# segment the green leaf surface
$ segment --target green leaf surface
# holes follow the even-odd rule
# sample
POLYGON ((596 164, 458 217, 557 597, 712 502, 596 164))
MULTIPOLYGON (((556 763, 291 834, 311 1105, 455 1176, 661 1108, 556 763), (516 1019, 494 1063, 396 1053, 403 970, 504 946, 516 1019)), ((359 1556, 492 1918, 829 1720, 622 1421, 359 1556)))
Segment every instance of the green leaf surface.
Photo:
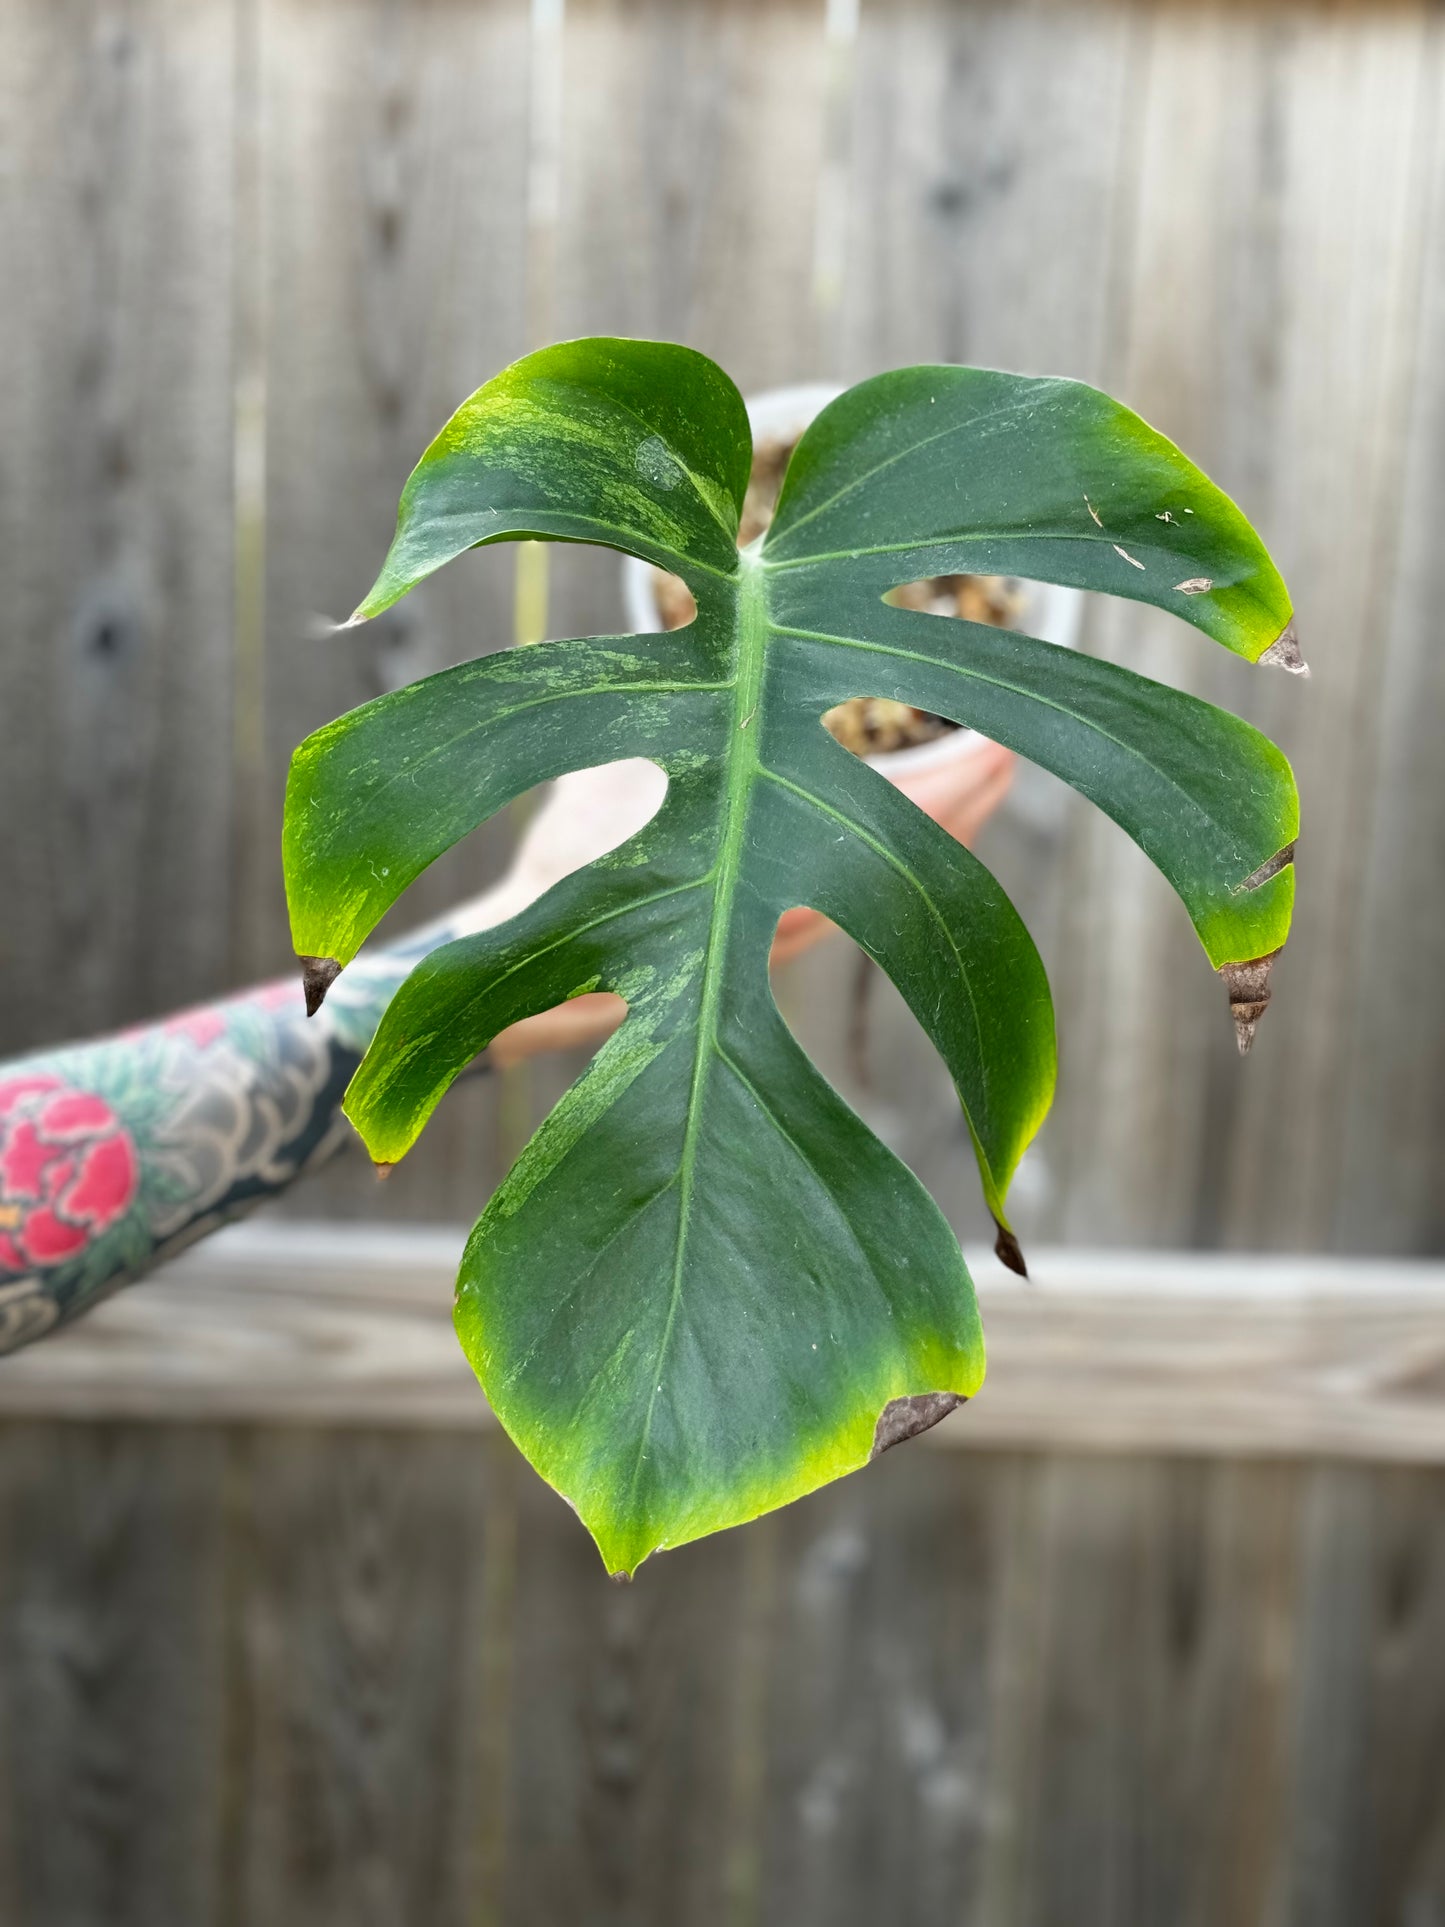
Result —
POLYGON ((1119 403, 1082 383, 968 368, 922 367, 882 374, 844 393, 813 422, 794 454, 764 549, 775 568, 826 577, 830 590, 872 588, 954 571, 1009 574, 1128 597, 1167 608, 1250 662, 1279 640, 1292 615, 1285 585, 1241 511, 1168 440, 1119 403))
POLYGON ((1246 724, 1176 691, 1023 636, 886 606, 886 589, 934 571, 1005 571, 1153 600, 1252 661, 1289 623, 1284 585, 1242 515, 1171 444, 1095 390, 965 369, 910 369, 863 384, 827 409, 798 446, 768 538, 741 555, 734 540, 750 459, 745 410, 724 374, 701 356, 668 345, 608 340, 565 344, 517 363, 463 404, 408 481, 393 549, 359 616, 377 613, 465 546, 522 535, 602 542, 672 567, 694 590, 697 621, 673 634, 556 642, 484 658, 363 706, 302 744, 288 786, 285 861, 297 952, 344 963, 425 865, 516 795, 563 771, 643 755, 667 772, 666 801, 645 829, 501 926, 444 946, 418 966, 393 1000, 347 1097, 347 1111, 379 1161, 405 1155, 454 1077, 503 1027, 582 992, 608 988, 627 1000, 628 1018, 528 1145, 472 1231, 458 1285, 457 1330, 501 1421, 592 1530, 611 1570, 787 1502, 936 1419, 980 1385, 984 1353, 972 1288, 952 1233, 926 1193, 811 1067, 777 1014, 766 966, 779 915, 802 903, 833 918, 891 975, 953 1074, 989 1206, 1005 1234, 1008 1180, 1050 1105, 1056 1064, 1049 987, 1028 934, 988 871, 821 726, 823 712, 852 695, 893 696, 987 732, 1071 782, 1133 835, 1178 892, 1215 967, 1265 957, 1287 934, 1298 808, 1281 754, 1246 724))

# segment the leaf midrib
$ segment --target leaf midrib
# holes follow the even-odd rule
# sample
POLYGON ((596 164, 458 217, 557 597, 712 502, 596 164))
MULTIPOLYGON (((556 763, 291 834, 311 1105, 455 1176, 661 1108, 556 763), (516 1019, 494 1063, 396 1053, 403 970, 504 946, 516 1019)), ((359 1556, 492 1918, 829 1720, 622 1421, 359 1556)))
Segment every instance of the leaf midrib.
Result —
POLYGON ((763 568, 753 556, 742 553, 734 617, 735 694, 709 930, 704 956, 696 1041, 683 1144, 678 1165, 678 1227, 670 1295, 632 1475, 631 1495, 635 1498, 647 1452, 662 1372, 681 1300, 704 1093, 710 1060, 717 1051, 717 1024, 734 899, 741 870, 746 818, 759 765, 760 701, 769 625, 763 568))

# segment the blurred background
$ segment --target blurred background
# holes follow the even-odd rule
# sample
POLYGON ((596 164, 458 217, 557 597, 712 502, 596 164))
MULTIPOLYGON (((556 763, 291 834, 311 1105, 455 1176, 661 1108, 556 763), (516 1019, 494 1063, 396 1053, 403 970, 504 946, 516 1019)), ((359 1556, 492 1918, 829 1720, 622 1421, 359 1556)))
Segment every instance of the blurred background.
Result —
MULTIPOLYGON (((1044 952, 1060 1017, 1061 1095, 1014 1193, 1025 1249, 1158 1254, 1159 1279, 1205 1278, 1178 1255, 1207 1249, 1233 1333, 1300 1274, 1272 1254, 1331 1258, 1330 1362, 1316 1404, 1392 1398, 1388 1422, 1269 1428, 1279 1389, 1260 1367, 1251 1421, 1085 1438, 1114 1382, 1085 1339, 1058 1384, 1079 1418, 910 1452, 759 1527, 655 1561, 628 1592, 608 1588, 584 1535, 492 1432, 367 1409, 188 1415, 0 1407, 0 1921, 29 1922, 781 1922, 1445 1924, 1445 1288, 1429 1265, 1445 1243, 1445 767, 1438 599, 1445 591, 1445 10, 1433 0, 72 0, 68 0, 5 0, 0 28, 0 1051, 111 1028, 290 968, 277 848, 286 760, 301 736, 353 703, 514 638, 622 627, 618 558, 580 549, 474 552, 364 631, 328 637, 376 573, 408 468, 455 404, 528 346, 592 331, 674 337, 716 356, 746 392, 939 359, 1077 376, 1109 388, 1186 448, 1254 519, 1292 586, 1311 682, 1253 672, 1153 610, 1091 606, 1084 646, 1240 711, 1286 748, 1304 796, 1296 929, 1252 1058, 1237 1059, 1224 996, 1168 888, 1118 830, 1045 775, 1026 770, 981 845, 1044 952), (1416 1309, 1382 1339, 1371 1290, 1416 1309)), ((987 1230, 955 1098, 900 1001, 839 938, 780 979, 779 1001, 820 1065, 931 1187, 967 1242, 987 1230)), ((467 1222, 581 1062, 553 1059, 462 1087, 384 1190, 355 1158, 293 1194, 291 1216, 418 1225, 467 1222)), ((521 818, 513 813, 435 866, 393 928, 499 875, 521 818)), ((1171 1346, 1204 1348, 1214 1391, 1242 1369, 1196 1289, 1171 1346)), ((1282 1352, 1316 1358, 1320 1320, 1299 1312, 1282 1352)))

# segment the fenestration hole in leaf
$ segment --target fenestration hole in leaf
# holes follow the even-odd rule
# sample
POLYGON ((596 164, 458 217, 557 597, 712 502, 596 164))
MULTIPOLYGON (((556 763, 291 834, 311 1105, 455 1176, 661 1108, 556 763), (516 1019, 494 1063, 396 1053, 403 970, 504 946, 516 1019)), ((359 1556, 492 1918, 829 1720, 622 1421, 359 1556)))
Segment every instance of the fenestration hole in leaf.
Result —
POLYGON ((533 1036, 544 1039, 548 1053, 566 1053, 561 1061, 575 1079, 626 1019, 628 1008, 623 999, 607 992, 585 992, 545 1011, 524 1019, 500 1033, 490 1047, 486 1057, 495 1068, 505 1070, 534 1055, 533 1036))
POLYGON ((923 613, 958 618, 1004 629, 1025 628, 1027 615, 1040 596, 1039 585, 1018 578, 992 575, 952 574, 914 580, 894 586, 883 598, 890 605, 923 613))
POLYGON ((527 794, 512 808, 523 826, 510 867, 488 907, 501 913, 487 919, 497 923, 537 900, 540 894, 596 860, 612 854, 642 832, 662 808, 668 785, 664 771, 649 759, 636 758, 575 770, 527 794))

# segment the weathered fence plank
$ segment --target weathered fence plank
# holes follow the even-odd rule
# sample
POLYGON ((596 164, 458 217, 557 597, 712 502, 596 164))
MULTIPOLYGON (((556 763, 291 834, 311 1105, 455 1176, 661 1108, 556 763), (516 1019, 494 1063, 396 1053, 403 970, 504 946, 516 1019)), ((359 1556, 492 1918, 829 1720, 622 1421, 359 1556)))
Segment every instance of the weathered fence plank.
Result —
POLYGON ((497 1440, 438 1433, 63 1424, 0 1421, 0 1891, 8 1927, 86 1921, 220 1923, 623 1920, 639 1927, 840 1927, 887 1918, 986 1918, 996 1927, 1139 1923, 1431 1921, 1445 1905, 1441 1810, 1445 1677, 1438 1660, 1445 1481, 1440 1469, 1266 1465, 1245 1461, 906 1451, 756 1527, 662 1557, 627 1590, 609 1584, 575 1520, 497 1440))
POLYGON ((241 1643, 232 1706, 239 1918, 284 1927, 388 1927, 405 1920, 462 1924, 472 1919, 479 1823, 478 1754, 492 1709, 481 1701, 481 1571, 490 1549, 486 1507, 496 1455, 474 1436, 276 1432, 246 1439, 238 1474, 245 1495, 235 1551, 242 1607, 231 1632, 241 1643))
POLYGON ((1437 1008, 1444 938, 1445 786, 1439 779, 1439 718, 1445 714, 1445 654, 1439 647, 1440 612, 1445 603, 1445 547, 1438 538, 1438 505, 1445 497, 1445 376, 1437 346, 1445 334, 1445 23, 1436 10, 1430 21, 1421 59, 1436 86, 1422 113, 1419 166, 1425 177, 1420 223, 1408 245, 1418 249, 1421 296, 1396 529, 1391 536, 1392 583, 1377 564, 1379 625, 1372 624, 1366 673, 1379 682, 1372 785, 1362 802, 1363 876, 1354 912, 1356 928, 1352 1002, 1342 1017, 1337 1046, 1343 1059, 1340 1136, 1332 1242, 1345 1249, 1425 1252, 1445 1245, 1445 1186, 1441 1185, 1445 1032, 1427 1014, 1437 1008))
POLYGON ((0 655, 0 896, 1 1052, 112 1025, 225 987, 230 935, 230 767, 232 146, 233 4, 179 0, 17 0, 0 22, 0 144, 3 148, 4 337, 0 361, 0 565, 6 624, 0 655))
MULTIPOLYGON (((447 664, 512 641, 512 548, 470 557, 362 631, 328 636, 325 621, 345 618, 371 582, 391 535, 400 487, 426 442, 465 395, 524 349, 529 37, 526 0, 429 0, 409 7, 373 0, 318 6, 307 0, 263 0, 263 65, 266 400, 265 682, 266 804, 256 824, 268 850, 277 850, 286 762, 301 736, 346 708, 447 664)), ((432 1215, 484 1196, 494 1169, 494 1090, 471 1084, 447 1107, 430 1165, 401 1173, 384 1198, 362 1165, 339 1167, 319 1181, 326 1207, 349 1214, 432 1215)), ((386 925, 397 932, 495 877, 511 844, 511 827, 500 822, 441 861, 386 925)), ((261 894, 249 905, 255 971, 290 967, 278 864, 252 866, 261 894)))
POLYGON ((79 1428, 39 1424, 8 1429, 0 1446, 0 1801, 5 1813, 0 1889, 6 1921, 153 1927, 159 1921, 198 1922, 218 1919, 223 1873, 224 1747, 223 1438, 214 1431, 79 1428))
MULTIPOLYGON (((1257 713, 1287 741, 1307 801, 1295 947, 1281 971, 1278 1038, 1222 1121, 1230 1155, 1217 1221, 1233 1242, 1284 1248, 1334 1241, 1346 1138, 1346 1061, 1362 1011, 1360 985, 1377 967, 1362 917, 1372 800, 1383 774, 1377 755, 1384 645, 1401 538, 1421 519, 1434 526, 1435 505, 1406 495, 1404 461, 1416 379, 1432 348, 1420 332, 1423 223, 1428 212, 1435 125, 1445 81, 1445 43, 1423 4, 1367 14, 1331 8, 1286 42, 1279 99, 1283 177, 1280 235, 1288 296, 1271 328, 1279 336, 1274 490, 1266 525, 1295 592, 1315 676, 1290 724, 1283 715, 1295 692, 1280 688, 1257 713)), ((1420 936, 1439 947, 1439 905, 1420 936)))
POLYGON ((1004 1557, 1002 1514, 1012 1487, 1008 1460, 991 1463, 990 1476, 961 1486, 941 1459, 919 1457, 905 1478, 884 1461, 864 1492, 839 1487, 808 1509, 785 1513, 773 1524, 778 1536, 775 1620, 768 1677, 762 1883, 755 1919, 862 1922, 882 1894, 920 1920, 948 1919, 974 1886, 980 1843, 998 1792, 987 1706, 992 1606, 1004 1557))
POLYGON ((746 1563, 737 1541, 717 1540, 660 1576, 656 1588, 621 1587, 607 1578, 582 1534, 556 1529, 570 1516, 538 1482, 521 1472, 516 1581, 518 1599, 511 1703, 505 1883, 499 1917, 511 1927, 547 1927, 558 1920, 583 1919, 609 1927, 635 1922, 722 1920, 736 1720, 732 1693, 738 1673, 746 1563))

